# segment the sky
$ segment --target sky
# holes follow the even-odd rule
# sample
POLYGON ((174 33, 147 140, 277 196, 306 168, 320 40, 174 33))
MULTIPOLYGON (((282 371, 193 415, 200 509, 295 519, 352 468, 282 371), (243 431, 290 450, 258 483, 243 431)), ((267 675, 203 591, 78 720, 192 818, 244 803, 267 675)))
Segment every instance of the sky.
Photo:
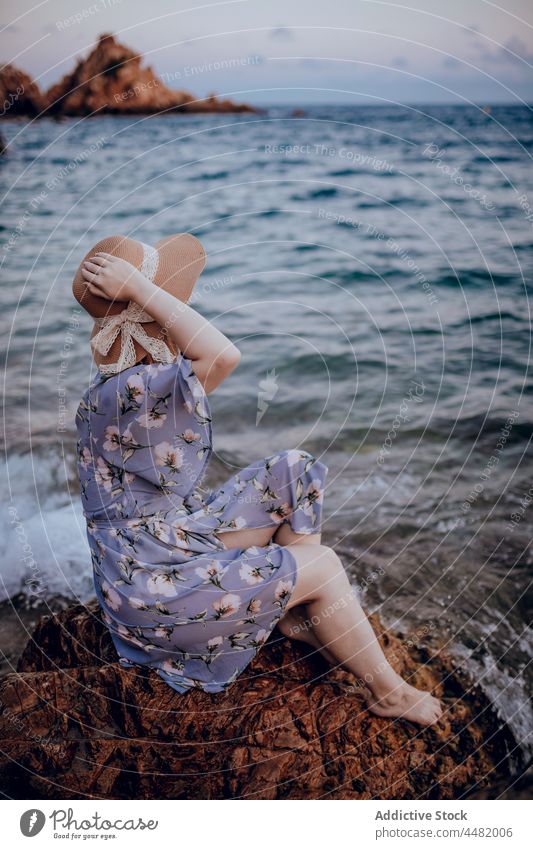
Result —
POLYGON ((486 0, 409 0, 408 4, 390 0, 258 0, 229 0, 225 2, 199 2, 192 0, 74 0, 2 0, 1 63, 12 62, 27 71, 45 89, 73 67, 76 60, 89 52, 99 34, 109 32, 140 53, 169 86, 185 89, 200 97, 212 92, 259 105, 271 103, 407 103, 458 102, 468 103, 533 102, 533 0, 501 0, 500 4, 486 0))

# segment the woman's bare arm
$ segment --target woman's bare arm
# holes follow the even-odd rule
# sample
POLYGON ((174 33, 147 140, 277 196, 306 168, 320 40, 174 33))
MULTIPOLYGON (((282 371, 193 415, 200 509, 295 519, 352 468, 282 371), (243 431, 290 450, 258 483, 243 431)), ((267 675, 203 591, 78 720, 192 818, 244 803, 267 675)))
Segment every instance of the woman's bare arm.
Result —
POLYGON ((158 323, 168 331, 169 335, 186 357, 191 360, 195 373, 203 385, 206 392, 210 392, 232 372, 240 360, 240 352, 233 343, 195 310, 148 280, 138 269, 127 261, 106 253, 99 253, 83 264, 82 273, 92 294, 111 300, 129 301, 133 300, 149 313, 158 323))

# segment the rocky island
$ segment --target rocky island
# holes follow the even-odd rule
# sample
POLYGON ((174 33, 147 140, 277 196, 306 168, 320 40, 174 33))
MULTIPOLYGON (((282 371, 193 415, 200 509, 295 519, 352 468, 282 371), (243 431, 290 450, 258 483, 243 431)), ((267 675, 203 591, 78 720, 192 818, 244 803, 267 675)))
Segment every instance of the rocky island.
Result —
POLYGON ((37 84, 23 71, 11 64, 6 64, 0 72, 0 97, 4 117, 90 116, 105 114, 148 114, 220 112, 256 112, 253 107, 217 97, 213 94, 203 98, 198 98, 186 91, 169 88, 149 66, 143 67, 143 57, 117 40, 112 34, 102 34, 97 43, 86 58, 80 59, 73 70, 45 92, 41 92, 37 84))
POLYGON ((443 799, 460 798, 508 780, 513 739, 479 688, 469 683, 445 652, 423 647, 383 630, 376 615, 370 617, 392 665, 418 687, 430 689, 445 701, 445 715, 440 724, 424 730, 405 721, 392 721, 375 716, 364 709, 364 698, 353 676, 326 663, 301 645, 284 639, 276 629, 247 670, 225 693, 212 695, 195 690, 181 697, 152 670, 121 667, 96 601, 41 618, 19 661, 17 671, 5 676, 0 691, 0 787, 9 798, 139 799, 443 799))

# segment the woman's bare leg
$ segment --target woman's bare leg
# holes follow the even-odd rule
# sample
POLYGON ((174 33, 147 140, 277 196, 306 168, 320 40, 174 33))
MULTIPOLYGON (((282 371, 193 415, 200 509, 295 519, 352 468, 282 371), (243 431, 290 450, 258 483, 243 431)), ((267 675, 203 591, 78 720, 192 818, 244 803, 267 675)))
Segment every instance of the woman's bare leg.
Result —
POLYGON ((267 545, 272 539, 291 550, 297 562, 297 578, 294 590, 278 627, 285 636, 305 642, 317 649, 333 665, 341 665, 363 680, 371 695, 368 705, 369 709, 378 715, 386 717, 402 717, 423 725, 434 724, 442 714, 440 702, 428 693, 420 691, 406 683, 390 666, 362 609, 339 559, 335 551, 320 544, 320 535, 295 534, 285 522, 279 527, 271 527, 218 532, 226 548, 257 546, 267 545))
POLYGON ((307 608, 304 604, 293 607, 286 611, 277 626, 281 633, 288 638, 297 641, 303 642, 309 645, 317 651, 334 667, 339 666, 339 662, 331 653, 328 649, 321 645, 319 640, 314 632, 307 608))
MULTIPOLYGON (((284 523, 279 526, 274 526, 265 528, 245 529, 234 531, 218 531, 217 534, 226 548, 244 548, 254 545, 263 546, 268 544, 272 539, 277 543, 283 546, 303 543, 311 545, 318 545, 321 541, 321 534, 298 534, 293 531, 288 523, 284 523)), ((333 655, 319 643, 318 639, 310 627, 305 604, 286 612, 278 624, 278 628, 283 635, 291 639, 303 642, 311 646, 321 653, 330 664, 334 666, 338 665, 337 661, 333 655)))
POLYGON ((227 531, 219 530, 215 532, 217 537, 223 542, 225 549, 238 548, 247 548, 253 546, 257 546, 261 547, 269 544, 276 529, 273 525, 272 527, 254 528, 247 528, 239 530, 231 530, 227 531))
POLYGON ((321 543, 321 533, 311 534, 299 534, 292 530, 288 522, 283 522, 276 530, 274 537, 274 541, 282 546, 286 546, 294 544, 314 544, 316 545, 321 543))
POLYGON ((364 681, 371 695, 368 705, 369 709, 381 716, 405 718, 423 725, 432 724, 438 720, 442 712, 439 700, 407 684, 391 667, 382 650, 371 626, 359 603, 338 557, 332 549, 323 546, 299 544, 288 546, 296 559, 297 567, 296 584, 287 607, 287 612, 304 604, 315 636, 321 646, 327 650, 339 664, 364 681))
POLYGON ((296 534, 285 521, 280 525, 275 525, 259 528, 246 528, 239 530, 219 530, 215 532, 226 548, 245 548, 251 546, 265 546, 272 541, 284 546, 301 543, 312 544, 321 544, 321 534, 296 534))

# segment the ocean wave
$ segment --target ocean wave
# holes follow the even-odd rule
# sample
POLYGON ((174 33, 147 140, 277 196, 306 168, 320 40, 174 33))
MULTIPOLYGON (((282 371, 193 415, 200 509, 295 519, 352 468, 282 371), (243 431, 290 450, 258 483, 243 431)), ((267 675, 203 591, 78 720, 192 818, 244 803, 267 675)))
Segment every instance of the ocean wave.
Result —
POLYGON ((326 198, 332 198, 337 197, 340 193, 339 189, 332 187, 324 187, 326 188, 315 189, 310 191, 304 195, 291 195, 291 201, 297 201, 314 200, 326 198))
POLYGON ((212 181, 216 180, 225 179, 230 176, 230 172, 227 170, 223 170, 216 172, 203 172, 199 174, 191 176, 189 179, 193 181, 201 180, 202 181, 212 181))

